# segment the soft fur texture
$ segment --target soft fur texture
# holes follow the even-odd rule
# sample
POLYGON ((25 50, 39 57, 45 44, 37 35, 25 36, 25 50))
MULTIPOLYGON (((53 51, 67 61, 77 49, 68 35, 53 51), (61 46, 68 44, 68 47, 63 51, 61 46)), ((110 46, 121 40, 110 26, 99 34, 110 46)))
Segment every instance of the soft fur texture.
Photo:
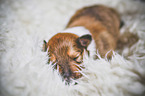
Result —
POLYGON ((145 90, 145 10, 144 3, 139 0, 75 0, 1 0, 0 3, 0 61, 0 96, 144 96, 145 90), (121 33, 128 32, 128 31, 135 34, 139 36, 139 41, 134 45, 130 48, 124 48, 122 52, 118 50, 115 51, 112 60, 107 60, 102 58, 95 60, 91 58, 85 57, 84 64, 87 69, 83 70, 84 77, 77 80, 78 84, 74 85, 66 86, 57 72, 52 69, 52 66, 47 64, 47 60, 48 58, 47 53, 41 51, 42 44, 44 39, 47 40, 52 36, 64 28, 67 23, 69 19, 74 13, 78 9, 89 5, 93 5, 95 4, 103 4, 112 7, 116 9, 121 13, 123 21, 125 21, 125 24, 121 30, 121 33), (116 53, 121 53, 120 55, 116 53))

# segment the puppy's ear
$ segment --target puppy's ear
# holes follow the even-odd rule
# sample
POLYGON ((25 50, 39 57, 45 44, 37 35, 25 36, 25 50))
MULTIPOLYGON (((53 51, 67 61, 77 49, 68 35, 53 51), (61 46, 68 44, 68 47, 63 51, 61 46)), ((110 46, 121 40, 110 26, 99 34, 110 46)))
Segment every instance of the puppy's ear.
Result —
POLYGON ((42 51, 46 52, 47 50, 47 43, 44 39, 43 43, 43 47, 42 51))
POLYGON ((90 43, 92 40, 92 36, 88 34, 86 35, 84 35, 78 38, 78 41, 81 46, 87 48, 90 43))

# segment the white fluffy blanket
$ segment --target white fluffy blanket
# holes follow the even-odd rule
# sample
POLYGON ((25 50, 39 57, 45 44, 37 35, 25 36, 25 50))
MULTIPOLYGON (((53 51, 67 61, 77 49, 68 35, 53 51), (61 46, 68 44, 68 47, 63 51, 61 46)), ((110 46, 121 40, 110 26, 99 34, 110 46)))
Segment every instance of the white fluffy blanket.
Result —
POLYGON ((141 2, 138 0, 1 0, 0 3, 0 67, 0 96, 144 96, 145 92, 145 7, 145 3, 141 2), (134 45, 130 48, 124 48, 120 55, 116 50, 112 59, 113 60, 107 60, 102 58, 95 60, 85 57, 84 64, 87 69, 83 70, 84 77, 77 80, 78 84, 74 85, 66 86, 59 75, 56 70, 54 72, 51 66, 46 63, 48 58, 47 53, 41 51, 43 40, 49 40, 53 35, 62 30, 63 30, 69 19, 74 13, 78 9, 84 6, 93 5, 96 4, 103 4, 112 7, 116 9, 120 12, 125 23, 124 27, 121 29, 121 33, 128 32, 128 31, 134 33, 139 36, 139 41, 134 45))

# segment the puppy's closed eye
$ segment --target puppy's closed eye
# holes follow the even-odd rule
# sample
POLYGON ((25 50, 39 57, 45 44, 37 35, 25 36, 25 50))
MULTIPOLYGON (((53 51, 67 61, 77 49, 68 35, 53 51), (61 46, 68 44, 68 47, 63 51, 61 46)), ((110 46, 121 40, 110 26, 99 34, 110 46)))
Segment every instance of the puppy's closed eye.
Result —
POLYGON ((83 61, 81 58, 81 56, 74 58, 74 62, 75 61, 78 63, 82 63, 83 61))
POLYGON ((81 53, 78 53, 74 58, 73 56, 73 60, 78 63, 82 63, 83 61, 83 57, 81 53))

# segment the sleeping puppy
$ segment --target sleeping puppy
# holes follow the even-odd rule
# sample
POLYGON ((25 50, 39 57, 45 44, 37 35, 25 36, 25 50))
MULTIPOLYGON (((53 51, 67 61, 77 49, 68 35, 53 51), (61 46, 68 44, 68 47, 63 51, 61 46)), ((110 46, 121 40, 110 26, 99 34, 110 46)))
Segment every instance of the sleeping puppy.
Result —
POLYGON ((69 83, 72 79, 77 79, 81 77, 82 75, 80 71, 81 71, 83 67, 81 64, 83 62, 83 58, 84 52, 87 52, 89 55, 89 51, 88 47, 95 45, 96 52, 97 50, 101 56, 101 57, 105 57, 105 53, 109 52, 107 56, 109 59, 113 53, 108 51, 113 50, 111 51, 115 50, 119 36, 119 31, 121 23, 119 14, 113 9, 102 5, 94 5, 96 6, 91 6, 83 8, 77 11, 72 17, 68 23, 68 24, 65 30, 53 36, 48 42, 44 41, 43 49, 44 51, 48 50, 48 53, 50 57, 50 61, 57 64, 55 68, 58 69, 64 80, 69 83))

